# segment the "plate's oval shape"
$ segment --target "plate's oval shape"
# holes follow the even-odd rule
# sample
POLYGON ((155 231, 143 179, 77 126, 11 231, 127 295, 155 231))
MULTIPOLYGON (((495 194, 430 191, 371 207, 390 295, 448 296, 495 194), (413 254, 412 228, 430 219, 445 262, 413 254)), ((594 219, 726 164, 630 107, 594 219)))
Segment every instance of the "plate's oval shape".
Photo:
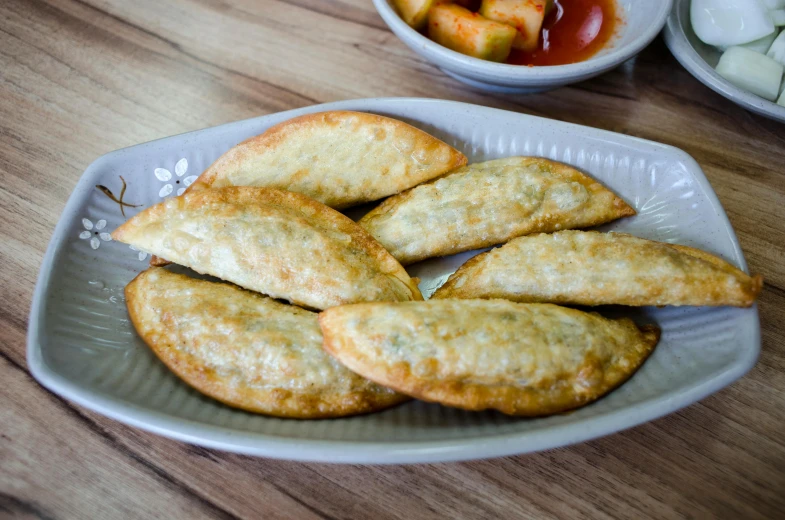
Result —
POLYGON ((342 208, 376 200, 397 193, 466 164, 467 160, 464 155, 442 141, 421 130, 400 121, 375 114, 347 111, 331 111, 297 117, 274 126, 263 133, 233 147, 212 164, 193 184, 190 190, 208 187, 243 186, 258 186, 282 189, 302 193, 333 208, 342 208))
POLYGON ((512 238, 531 233, 594 226, 636 213, 633 208, 595 180, 569 166, 542 158, 528 157, 510 157, 470 165, 459 169, 444 177, 391 197, 361 219, 358 223, 378 240, 404 265, 432 257, 443 256, 502 243, 512 238))
MULTIPOLYGON (((639 215, 615 221, 603 227, 659 241, 677 242, 710 251, 744 270, 746 266, 741 248, 720 203, 697 162, 677 148, 621 134, 486 107, 441 100, 390 98, 343 101, 268 115, 147 143, 106 154, 88 167, 70 197, 45 255, 32 304, 27 339, 27 362, 33 376, 47 388, 74 403, 131 426, 186 442, 255 456, 336 463, 417 463, 497 457, 555 448, 614 433, 670 413, 703 398, 741 377, 754 365, 760 350, 759 309, 668 307, 612 310, 662 327, 661 342, 641 369, 624 385, 597 402, 570 413, 522 420, 490 412, 469 412, 414 400, 378 413, 326 421, 289 421, 229 408, 188 388, 154 357, 130 326, 125 303, 117 300, 125 285, 147 266, 149 257, 119 242, 103 242, 96 251, 81 235, 85 228, 81 219, 106 220, 106 230, 114 230, 126 219, 96 184, 120 194, 120 173, 128 184, 124 202, 149 206, 158 202, 162 182, 153 173, 157 166, 176 173, 176 162, 186 157, 189 172, 202 171, 232 146, 281 122, 304 114, 336 110, 370 111, 409 121, 462 150, 474 162, 514 155, 536 155, 566 163, 586 172, 633 204, 639 215)), ((474 252, 434 259, 411 266, 409 273, 420 278, 423 291, 434 289, 474 252)))
POLYGON ((430 300, 421 302, 355 304, 329 309, 320 314, 319 321, 324 337, 324 348, 351 370, 381 384, 418 398, 471 410, 496 409, 511 415, 536 416, 558 413, 582 406, 601 397, 628 379, 644 362, 659 341, 659 329, 649 326, 639 328, 629 319, 610 320, 599 315, 549 304, 523 304, 500 300, 430 300))
POLYGON ((307 419, 337 417, 377 411, 405 401, 407 397, 373 383, 351 372, 324 352, 316 313, 276 301, 229 284, 200 280, 154 267, 139 275, 124 289, 130 317, 137 331, 159 359, 184 381, 202 393, 233 407, 269 415, 307 419))
POLYGON ((422 299, 417 286, 397 261, 379 244, 349 218, 301 194, 265 188, 231 187, 191 192, 165 201, 143 211, 114 231, 112 237, 153 255, 256 291, 314 309, 322 309, 341 304, 371 301, 422 299))

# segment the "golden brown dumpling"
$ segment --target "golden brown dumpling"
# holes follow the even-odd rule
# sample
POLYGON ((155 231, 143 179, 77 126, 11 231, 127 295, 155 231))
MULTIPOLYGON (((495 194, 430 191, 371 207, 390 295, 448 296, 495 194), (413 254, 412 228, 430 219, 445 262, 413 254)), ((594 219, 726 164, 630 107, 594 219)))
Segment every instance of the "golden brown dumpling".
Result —
POLYGON ((226 404, 249 411, 284 417, 309 418, 336 417, 376 411, 407 400, 405 396, 377 385, 352 373, 324 352, 316 314, 294 306, 284 304, 229 284, 199 280, 158 268, 152 268, 140 274, 125 288, 126 300, 131 319, 137 331, 161 361, 179 377, 195 389, 226 404))
POLYGON ((365 301, 398 301, 422 299, 416 284, 397 261, 380 245, 354 222, 336 211, 303 195, 266 188, 231 187, 191 192, 156 205, 138 214, 114 231, 113 238, 164 259, 231 282, 243 287, 314 309, 365 301))
POLYGON ((599 315, 547 304, 522 304, 501 300, 431 300, 423 302, 357 304, 328 309, 320 314, 319 321, 324 337, 324 348, 352 371, 385 386, 417 398, 471 410, 496 409, 508 414, 534 416, 563 412, 592 402, 623 383, 640 367, 658 342, 659 330, 649 326, 639 329, 630 319, 610 320, 599 315))
POLYGON ((627 234, 574 231, 564 231, 552 234, 541 234, 517 238, 500 248, 478 255, 459 268, 435 294, 432 298, 503 298, 520 302, 542 302, 587 305, 618 304, 636 306, 652 305, 751 306, 761 289, 763 278, 750 276, 717 257, 693 248, 641 239, 627 234))
POLYGON ((272 127, 260 135, 247 140, 232 148, 211 165, 188 190, 212 187, 241 186, 257 186, 275 188, 302 193, 333 208, 342 208, 376 200, 397 193, 466 164, 466 157, 442 141, 406 123, 379 115, 347 111, 330 111, 297 117, 272 127))
POLYGON ((594 180, 569 166, 540 158, 511 157, 463 167, 444 177, 391 197, 360 220, 359 224, 378 240, 404 265, 431 257, 447 255, 502 243, 512 238, 527 234, 593 226, 635 214, 633 209, 613 193, 594 180))

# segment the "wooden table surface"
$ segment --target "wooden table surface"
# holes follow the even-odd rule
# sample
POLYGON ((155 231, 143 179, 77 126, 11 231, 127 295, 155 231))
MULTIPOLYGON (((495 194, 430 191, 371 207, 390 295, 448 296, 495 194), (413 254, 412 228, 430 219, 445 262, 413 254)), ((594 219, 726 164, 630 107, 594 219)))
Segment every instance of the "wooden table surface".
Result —
POLYGON ((0 3, 0 467, 0 518, 64 518, 491 518, 514 517, 559 518, 785 518, 785 500, 785 126, 745 112, 706 88, 679 66, 659 38, 639 56, 601 78, 536 96, 485 95, 458 84, 409 51, 385 26, 368 0, 5 0, 0 3), (463 463, 403 466, 345 466, 258 459, 189 446, 119 424, 48 393, 31 378, 25 363, 25 335, 30 299, 44 250, 69 194, 86 166, 102 153, 149 140, 258 115, 330 101, 377 96, 419 96, 458 100, 592 126, 671 144, 686 150, 702 165, 735 227, 752 271, 764 274, 767 283, 760 299, 763 347, 758 365, 739 382, 691 407, 632 430, 576 446, 533 455, 463 463))

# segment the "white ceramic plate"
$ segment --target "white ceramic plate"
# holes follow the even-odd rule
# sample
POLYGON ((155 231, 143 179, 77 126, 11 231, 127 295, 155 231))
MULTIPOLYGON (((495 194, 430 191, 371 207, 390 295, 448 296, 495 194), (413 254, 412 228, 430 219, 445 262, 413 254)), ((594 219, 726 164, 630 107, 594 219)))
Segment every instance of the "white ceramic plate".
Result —
POLYGON ((717 49, 700 41, 693 31, 690 19, 690 0, 675 0, 673 9, 668 19, 663 33, 666 44, 676 59, 695 77, 704 84, 719 94, 750 111, 778 121, 785 122, 785 107, 779 105, 737 87, 725 79, 716 72, 715 68, 722 53, 717 49))
MULTIPOLYGON (((119 195, 122 175, 129 185, 123 200, 147 207, 173 195, 231 146, 280 122, 301 114, 334 109, 369 111, 403 119, 447 141, 476 161, 512 155, 538 155, 569 163, 598 178, 632 204, 640 214, 605 227, 648 238, 702 247, 745 269, 738 242, 723 210, 699 166, 687 154, 675 148, 622 135, 484 107, 427 99, 369 99, 326 104, 247 120, 143 144, 107 154, 88 167, 69 200, 46 253, 33 300, 28 336, 28 362, 33 375, 47 388, 79 404, 131 425, 195 444, 254 455, 303 460, 362 463, 426 462, 501 456, 556 447, 619 431, 681 408, 733 382, 752 367, 760 349, 758 309, 713 308, 605 309, 661 325, 664 335, 653 355, 631 380, 602 400, 572 413, 537 419, 515 419, 495 413, 472 413, 417 401, 377 414, 336 420, 304 421, 271 418, 233 410, 197 393, 175 378, 150 352, 130 326, 123 300, 123 286, 146 267, 148 259, 123 244, 105 240, 106 234, 125 221, 118 208, 96 185, 102 185, 119 195)), ((473 252, 414 265, 409 272, 423 279, 421 286, 426 297, 473 252)))

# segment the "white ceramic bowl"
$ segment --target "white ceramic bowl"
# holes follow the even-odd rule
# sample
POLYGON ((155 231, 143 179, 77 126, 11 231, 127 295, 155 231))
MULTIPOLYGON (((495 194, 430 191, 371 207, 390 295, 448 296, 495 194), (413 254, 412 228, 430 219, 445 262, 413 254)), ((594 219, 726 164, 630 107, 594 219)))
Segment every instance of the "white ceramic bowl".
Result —
POLYGON ((673 10, 668 19, 664 34, 665 42, 677 60, 697 79, 716 92, 750 111, 778 121, 785 122, 785 108, 779 105, 737 87, 718 74, 714 70, 722 53, 717 49, 700 41, 693 31, 690 19, 690 0, 676 0, 673 10))
POLYGON ((414 51, 437 66, 447 74, 464 83, 483 90, 504 93, 526 93, 546 90, 585 80, 608 71, 636 55, 650 43, 664 26, 672 5, 672 0, 617 0, 624 22, 608 47, 586 61, 567 65, 531 67, 495 63, 467 56, 451 50, 430 40, 407 25, 400 17, 392 5, 392 0, 374 0, 374 5, 385 22, 398 37, 414 51))

